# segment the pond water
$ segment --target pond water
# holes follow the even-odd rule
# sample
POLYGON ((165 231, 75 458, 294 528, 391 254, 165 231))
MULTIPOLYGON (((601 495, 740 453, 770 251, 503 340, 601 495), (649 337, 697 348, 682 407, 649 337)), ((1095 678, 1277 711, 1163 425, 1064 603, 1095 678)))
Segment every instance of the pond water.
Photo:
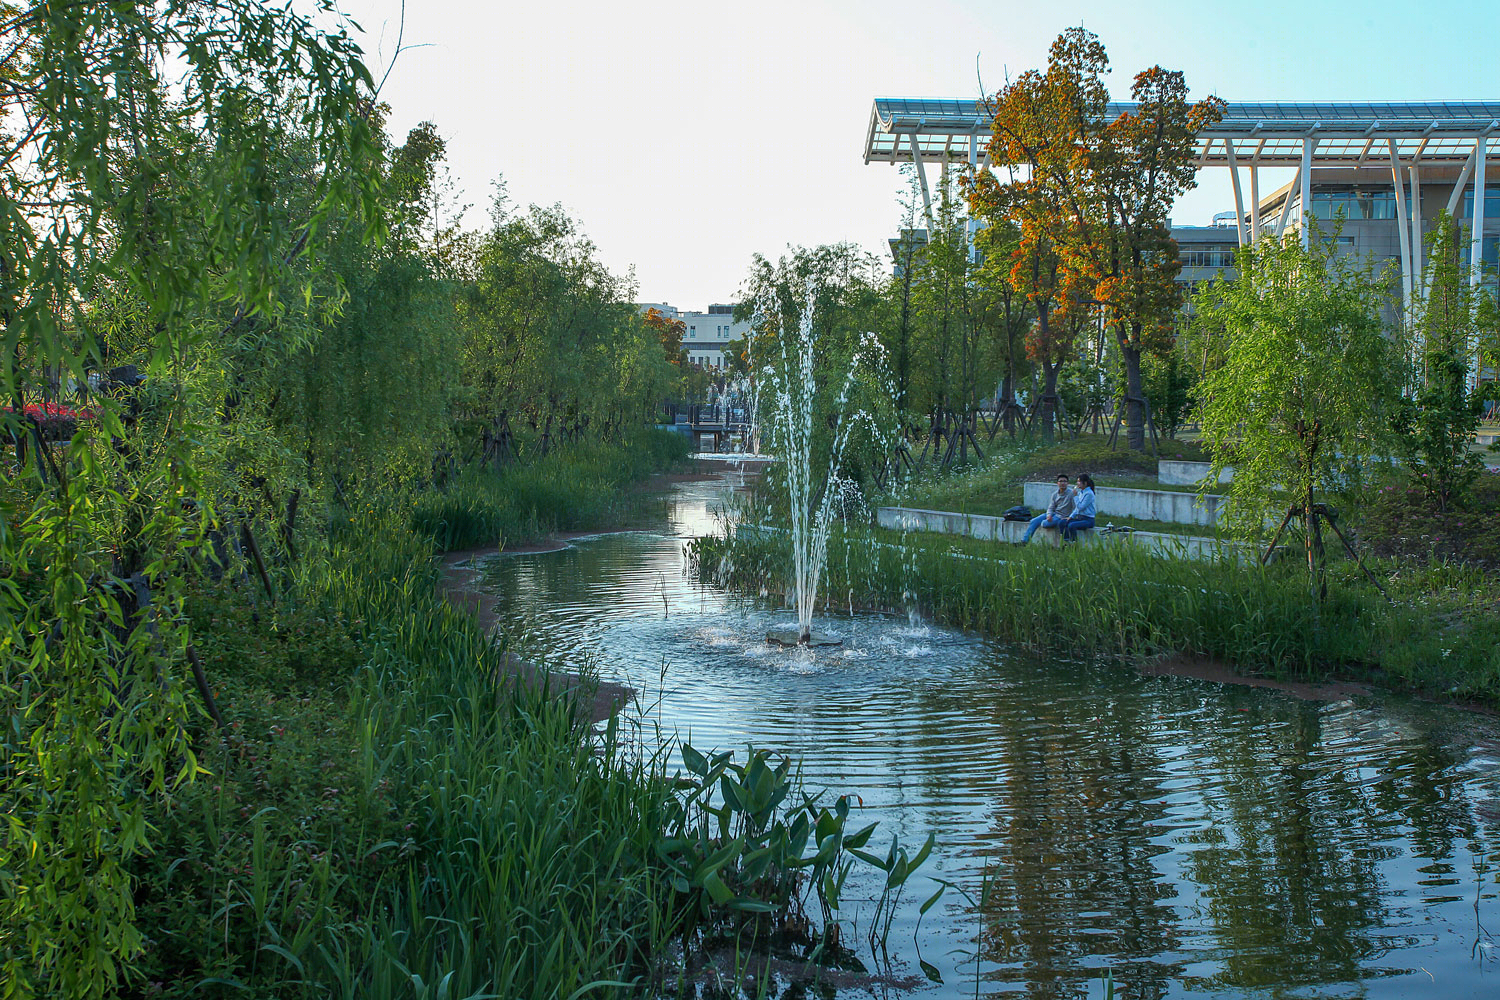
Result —
POLYGON ((980 906, 951 893, 918 922, 917 909, 934 885, 916 877, 889 942, 898 972, 917 973, 919 957, 939 970, 944 983, 923 985, 916 996, 1102 997, 1106 969, 1121 997, 1500 997, 1500 882, 1500 719, 1379 696, 1316 704, 1274 691, 1139 674, 1127 665, 1040 658, 977 635, 871 615, 820 615, 818 627, 846 638, 843 648, 811 652, 770 649, 763 634, 795 622, 795 613, 699 584, 685 568, 684 542, 711 530, 726 484, 699 482, 670 487, 664 512, 635 531, 579 540, 561 552, 497 557, 486 567, 505 628, 527 635, 522 646, 556 665, 594 665, 604 677, 637 687, 644 733, 676 735, 702 750, 768 746, 799 759, 807 785, 859 795, 858 821, 881 823, 872 845, 882 853, 892 831, 914 848, 932 831, 939 843, 924 872, 965 885, 976 899, 988 871, 989 890, 980 906))

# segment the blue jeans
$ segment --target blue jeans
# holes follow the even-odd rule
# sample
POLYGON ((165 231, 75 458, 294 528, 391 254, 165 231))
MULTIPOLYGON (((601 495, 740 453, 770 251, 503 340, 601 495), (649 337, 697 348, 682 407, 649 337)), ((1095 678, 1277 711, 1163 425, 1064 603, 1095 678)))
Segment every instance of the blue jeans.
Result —
POLYGON ((1058 516, 1053 516, 1049 519, 1048 515, 1044 513, 1031 519, 1029 526, 1022 540, 1023 543, 1028 542, 1039 527, 1059 528, 1064 525, 1065 519, 1058 516))
POLYGON ((1091 517, 1071 518, 1063 527, 1063 538, 1067 541, 1075 541, 1079 530, 1092 529, 1095 525, 1095 519, 1091 517))

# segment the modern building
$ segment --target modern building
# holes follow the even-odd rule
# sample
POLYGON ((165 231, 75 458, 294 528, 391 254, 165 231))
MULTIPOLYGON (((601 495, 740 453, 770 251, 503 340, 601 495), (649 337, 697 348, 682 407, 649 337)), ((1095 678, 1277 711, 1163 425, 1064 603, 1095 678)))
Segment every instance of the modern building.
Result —
POLYGON ((749 320, 736 321, 733 316, 735 304, 711 304, 705 312, 679 310, 667 303, 639 303, 638 308, 642 313, 653 307, 668 317, 680 320, 684 325, 683 346, 687 353, 689 362, 707 369, 724 369, 728 346, 732 341, 745 339, 751 327, 749 320))
MULTIPOLYGON (((1199 282, 1229 263, 1234 249, 1265 234, 1301 230, 1307 213, 1331 230, 1335 217, 1343 220, 1337 237, 1350 251, 1396 265, 1405 309, 1411 309, 1425 256, 1423 246, 1437 217, 1444 212, 1469 228, 1472 283, 1484 280, 1483 263, 1496 263, 1500 231, 1500 164, 1500 149, 1492 148, 1492 138, 1500 138, 1500 102, 1449 103, 1228 103, 1222 120, 1198 133, 1197 168, 1222 167, 1229 171, 1235 209, 1219 217, 1229 225, 1173 228, 1184 257, 1183 282, 1199 282), (1293 169, 1292 181, 1261 198, 1262 169, 1293 169)), ((865 162, 913 163, 927 202, 926 167, 952 161, 985 166, 990 119, 975 100, 879 98, 874 103, 864 149, 865 162)), ((1134 104, 1110 104, 1110 115, 1134 111, 1134 104)))

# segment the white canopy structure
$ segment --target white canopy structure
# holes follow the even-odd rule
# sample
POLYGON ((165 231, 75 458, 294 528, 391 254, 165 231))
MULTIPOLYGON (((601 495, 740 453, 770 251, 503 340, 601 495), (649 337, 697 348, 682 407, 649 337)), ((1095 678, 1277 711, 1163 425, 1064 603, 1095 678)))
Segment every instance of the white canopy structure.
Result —
MULTIPOLYGON (((1239 244, 1258 238, 1266 227, 1280 235, 1310 209, 1312 173, 1316 170, 1369 171, 1373 177, 1387 178, 1394 191, 1403 297, 1408 307, 1423 258, 1421 194, 1423 169, 1429 170, 1429 182, 1453 180, 1445 211, 1454 217, 1469 186, 1477 193, 1471 200, 1471 285, 1480 282, 1487 182, 1491 137, 1500 132, 1500 102, 1444 102, 1440 103, 1228 103, 1222 120, 1198 134, 1197 167, 1226 167, 1230 172, 1239 244), (1261 167, 1295 169, 1293 182, 1280 191, 1280 215, 1263 220, 1259 186, 1261 167), (1241 175, 1248 174, 1250 209, 1246 212, 1241 175)), ((864 149, 865 162, 914 163, 925 200, 930 205, 925 164, 961 160, 977 168, 985 164, 992 115, 982 100, 877 97, 874 102, 864 149)), ((1132 103, 1111 103, 1110 117, 1136 109, 1132 103)))

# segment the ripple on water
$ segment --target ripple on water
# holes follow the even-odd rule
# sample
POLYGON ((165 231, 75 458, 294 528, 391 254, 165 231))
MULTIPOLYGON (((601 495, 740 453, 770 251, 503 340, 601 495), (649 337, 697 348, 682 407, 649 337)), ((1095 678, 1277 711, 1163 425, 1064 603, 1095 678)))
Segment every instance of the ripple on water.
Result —
MULTIPOLYGON (((978 911, 953 893, 918 925, 916 907, 932 886, 913 889, 891 943, 917 942, 948 983, 924 996, 974 995, 973 964, 952 951, 980 934, 982 988, 1004 992, 1024 983, 1060 997, 1096 988, 1103 968, 1132 996, 1481 996, 1500 973, 1486 927, 1500 926, 1495 870, 1489 859, 1500 854, 1500 733, 1495 722, 1365 698, 1318 706, 1276 693, 1166 677, 1145 678, 1113 664, 1030 657, 1002 645, 925 623, 863 615, 819 616, 846 639, 839 649, 785 650, 766 645, 765 631, 787 626, 787 613, 700 586, 684 570, 680 539, 611 534, 557 553, 512 557, 489 567, 507 625, 527 631, 530 651, 561 664, 596 663, 606 678, 625 680, 642 691, 644 733, 689 736, 699 748, 761 746, 794 753, 809 785, 856 794, 862 819, 879 820, 878 850, 896 833, 908 845, 938 835, 931 871, 964 885, 976 899, 986 870, 992 875, 986 905, 978 911)), ((690 507, 711 494, 693 483, 673 515, 679 525, 702 520, 690 507)), ((849 895, 873 896, 875 885, 856 870, 849 895)))

